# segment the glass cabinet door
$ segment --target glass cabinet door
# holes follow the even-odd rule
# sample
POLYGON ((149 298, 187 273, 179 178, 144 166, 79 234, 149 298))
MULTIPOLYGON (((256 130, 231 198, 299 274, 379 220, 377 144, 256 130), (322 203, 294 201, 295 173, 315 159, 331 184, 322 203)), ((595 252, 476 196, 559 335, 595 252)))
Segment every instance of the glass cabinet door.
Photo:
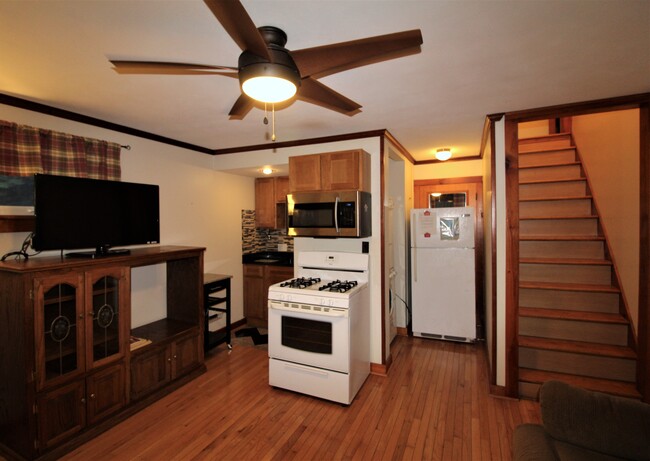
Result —
POLYGON ((36 347, 37 382, 40 388, 49 384, 53 384, 83 372, 84 368, 84 330, 82 286, 82 276, 73 274, 36 279, 34 292, 35 306, 35 330, 37 340, 36 347))
POLYGON ((91 368, 118 359, 124 355, 125 347, 125 327, 126 323, 125 312, 129 312, 125 305, 124 293, 128 292, 125 288, 126 278, 124 269, 110 269, 90 272, 86 276, 86 299, 88 311, 86 317, 87 367, 91 368))

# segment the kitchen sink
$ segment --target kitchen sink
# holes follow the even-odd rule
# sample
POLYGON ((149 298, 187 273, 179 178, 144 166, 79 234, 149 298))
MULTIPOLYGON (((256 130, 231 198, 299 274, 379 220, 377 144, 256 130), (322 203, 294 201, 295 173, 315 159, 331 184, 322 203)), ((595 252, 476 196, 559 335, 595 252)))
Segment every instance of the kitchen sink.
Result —
POLYGON ((293 266, 293 252, 263 251, 242 255, 242 264, 259 264, 270 265, 293 266))

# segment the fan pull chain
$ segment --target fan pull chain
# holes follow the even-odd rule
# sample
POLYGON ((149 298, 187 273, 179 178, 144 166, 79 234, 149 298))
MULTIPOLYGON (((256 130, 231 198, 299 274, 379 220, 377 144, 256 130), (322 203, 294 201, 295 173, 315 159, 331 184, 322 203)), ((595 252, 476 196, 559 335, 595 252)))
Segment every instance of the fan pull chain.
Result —
POLYGON ((276 140, 275 129, 275 108, 273 103, 272 105, 272 135, 271 140, 274 141, 276 140))
POLYGON ((268 125, 267 110, 267 104, 265 101, 264 105, 265 117, 264 115, 263 123, 266 125, 268 125))

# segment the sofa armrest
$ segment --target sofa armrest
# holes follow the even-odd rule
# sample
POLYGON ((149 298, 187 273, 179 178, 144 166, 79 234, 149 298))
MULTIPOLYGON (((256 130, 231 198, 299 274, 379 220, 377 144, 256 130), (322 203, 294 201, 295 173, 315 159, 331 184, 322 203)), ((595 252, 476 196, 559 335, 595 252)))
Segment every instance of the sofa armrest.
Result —
POLYGON ((650 406, 638 401, 580 389, 558 381, 548 381, 542 385, 540 392, 540 402, 543 425, 547 433, 555 439, 612 456, 638 460, 650 460, 650 406))
POLYGON ((521 424, 515 430, 513 436, 513 461, 558 461, 559 459, 556 455, 551 441, 548 435, 542 426, 537 424, 521 424))

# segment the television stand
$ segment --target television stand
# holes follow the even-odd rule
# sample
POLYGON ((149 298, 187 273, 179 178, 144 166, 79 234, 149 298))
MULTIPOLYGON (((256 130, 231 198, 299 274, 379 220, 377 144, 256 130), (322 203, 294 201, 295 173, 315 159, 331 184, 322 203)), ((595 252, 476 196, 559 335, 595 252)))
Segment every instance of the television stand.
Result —
POLYGON ((55 460, 205 372, 203 337, 204 325, 203 248, 172 246, 132 247, 130 255, 115 258, 61 259, 58 255, 0 262, 0 317, 3 327, 0 340, 0 459, 55 460), (146 266, 164 266, 164 300, 140 301, 132 306, 133 268, 146 266), (164 317, 133 328, 131 321, 137 309, 145 313, 153 302, 165 303, 164 317), (138 339, 144 340, 140 347, 134 347, 138 339))
POLYGON ((68 253, 65 256, 69 258, 88 258, 93 259, 113 256, 128 255, 132 252, 128 249, 109 249, 101 247, 93 251, 76 252, 68 253))

